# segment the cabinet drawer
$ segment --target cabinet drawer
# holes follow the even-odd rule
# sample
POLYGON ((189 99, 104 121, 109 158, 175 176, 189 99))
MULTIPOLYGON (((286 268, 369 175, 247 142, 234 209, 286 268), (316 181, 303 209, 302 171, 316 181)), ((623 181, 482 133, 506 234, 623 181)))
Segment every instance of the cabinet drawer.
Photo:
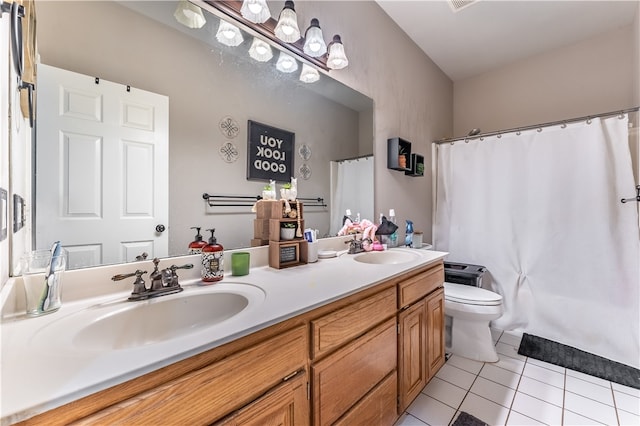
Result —
POLYGON ((405 280, 398 284, 398 296, 399 308, 403 308, 420 299, 439 287, 443 286, 444 280, 444 268, 441 262, 439 264, 428 270, 405 280))
POLYGON ((350 340, 362 334, 383 320, 396 313, 396 291, 393 287, 381 292, 312 321, 311 320, 312 348, 312 359, 317 358, 336 348, 350 340))
POLYGON ((346 414, 335 423, 335 426, 352 426, 361 425, 365 426, 374 425, 392 425, 396 421, 397 377, 396 370, 388 376, 360 401, 346 414))
POLYGON ((396 369, 397 361, 397 342, 396 321, 394 316, 374 329, 312 366, 313 392, 313 408, 314 424, 318 426, 331 424, 338 419, 391 372, 396 369))
POLYGON ((214 426, 256 426, 267 425, 300 426, 309 424, 309 402, 307 398, 307 382, 306 377, 304 373, 283 383, 263 396, 222 421, 215 423, 214 426))
POLYGON ((227 358, 186 375, 157 388, 115 405, 80 421, 80 424, 195 424, 210 423, 254 400, 259 396, 282 381, 284 377, 304 367, 307 357, 306 353, 307 343, 305 326, 298 327, 233 354, 227 358))

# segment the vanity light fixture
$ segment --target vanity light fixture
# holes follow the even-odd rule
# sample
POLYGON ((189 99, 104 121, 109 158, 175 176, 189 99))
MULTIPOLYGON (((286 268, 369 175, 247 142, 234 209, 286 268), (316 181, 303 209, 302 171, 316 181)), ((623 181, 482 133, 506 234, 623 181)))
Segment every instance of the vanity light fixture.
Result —
POLYGON ((264 41, 256 37, 254 37, 253 41, 249 50, 250 57, 260 62, 266 62, 270 60, 273 56, 272 50, 270 45, 264 41))
POLYGON ((206 20, 200 7, 197 6, 186 0, 180 0, 174 12, 174 16, 177 21, 182 24, 189 28, 201 28, 206 24, 206 20))
POLYGON ((328 47, 329 53, 327 61, 327 66, 331 69, 337 70, 345 68, 348 64, 348 60, 345 53, 343 44, 339 35, 334 35, 333 40, 328 47))
POLYGON ((294 43, 300 39, 300 31, 297 22, 297 16, 294 7, 294 2, 290 0, 287 0, 279 16, 278 22, 274 30, 275 36, 281 40, 288 43, 294 43))
POLYGON ((271 17, 262 23, 255 23, 246 18, 241 9, 245 9, 263 0, 200 0, 205 8, 212 11, 215 15, 229 17, 233 23, 237 23, 240 27, 249 29, 252 34, 258 36, 272 46, 293 56, 301 59, 301 62, 326 71, 342 69, 349 65, 340 36, 336 35, 330 44, 325 42, 318 20, 313 18, 302 39, 298 25, 294 2, 290 0, 285 1, 284 7, 277 18, 271 17))
POLYGON ((300 81, 307 83, 314 83, 320 79, 320 75, 318 70, 305 63, 304 62, 300 76, 300 81))
POLYGON ((305 33, 305 42, 303 47, 303 51, 307 54, 313 57, 319 57, 323 55, 327 52, 327 47, 324 41, 322 31, 319 25, 319 19, 313 18, 310 25, 305 33))
POLYGON ((221 43, 228 46, 234 47, 240 45, 243 41, 243 37, 239 29, 239 28, 228 22, 221 19, 220 21, 220 25, 216 34, 216 39, 221 43))
POLYGON ((241 9, 241 15, 246 19, 254 23, 263 23, 267 21, 271 16, 271 14, 266 0, 244 0, 241 9))
POLYGON ((294 72, 298 69, 298 65, 295 59, 291 56, 281 51, 276 64, 276 68, 280 71, 286 73, 290 73, 294 72))

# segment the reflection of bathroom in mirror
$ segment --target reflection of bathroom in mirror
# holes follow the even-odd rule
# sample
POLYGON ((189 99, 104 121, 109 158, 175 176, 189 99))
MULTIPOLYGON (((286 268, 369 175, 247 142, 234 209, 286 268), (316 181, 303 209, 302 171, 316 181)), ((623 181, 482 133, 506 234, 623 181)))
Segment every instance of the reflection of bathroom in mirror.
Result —
POLYGON ((374 195, 373 186, 366 184, 373 179, 373 156, 369 155, 331 162, 331 209, 330 228, 333 234, 337 233, 343 226, 347 211, 351 212, 350 220, 355 221, 359 218, 376 222, 373 208, 373 199, 374 195))
MULTIPOLYGON (((283 74, 275 69, 277 54, 267 63, 255 62, 247 53, 253 37, 244 32, 244 42, 236 48, 221 46, 215 38, 220 19, 205 10, 206 25, 199 29, 185 28, 172 17, 177 1, 99 2, 46 1, 38 3, 38 47, 41 63, 88 76, 93 83, 97 76, 105 87, 114 82, 116 89, 134 94, 148 92, 167 101, 168 157, 157 166, 148 166, 146 160, 161 148, 144 148, 144 142, 129 134, 115 137, 127 142, 119 145, 120 165, 108 163, 100 141, 90 137, 91 129, 44 131, 39 124, 47 125, 45 89, 39 90, 36 152, 45 144, 58 144, 70 166, 68 171, 47 172, 54 157, 38 157, 36 188, 35 247, 48 247, 53 240, 60 240, 70 252, 71 268, 132 260, 144 250, 151 256, 184 255, 195 234, 191 227, 215 228, 218 241, 229 249, 249 246, 252 238, 254 213, 247 207, 209 207, 201 194, 258 196, 267 182, 247 179, 247 122, 252 120, 295 133, 293 174, 298 180, 298 197, 323 198, 328 207, 305 207, 305 226, 318 229, 320 235, 336 235, 337 229, 330 229, 333 194, 331 161, 371 155, 373 151, 373 101, 323 74, 319 82, 309 84, 298 81, 299 73, 283 74), (101 215, 110 208, 121 215, 126 204, 134 211, 126 226, 145 229, 146 237, 132 236, 121 222, 102 222, 101 215), (59 226, 47 222, 54 212, 67 213, 83 225, 63 232, 59 226), (164 187, 166 219, 149 219, 148 211, 158 212, 161 207, 147 208, 161 198, 164 187), (103 245, 117 228, 125 232, 109 255, 103 245), (108 184, 114 182, 121 190, 125 181, 133 186, 116 194, 107 193, 108 184), (83 167, 71 163, 75 154, 79 160, 90 158, 83 167), (238 127, 238 132, 226 132, 229 123, 238 127), (74 205, 70 196, 74 194, 83 194, 74 205), (165 225, 164 233, 156 232, 156 225, 165 225), (45 181, 53 182, 52 188, 42 188, 45 181), (76 261, 72 260, 74 247, 78 247, 76 261), (78 174, 85 176, 79 181, 73 179, 78 174)), ((133 100, 129 112, 134 127, 159 126, 163 124, 148 125, 142 118, 161 114, 133 100)), ((372 175, 368 183, 373 194, 372 175)))

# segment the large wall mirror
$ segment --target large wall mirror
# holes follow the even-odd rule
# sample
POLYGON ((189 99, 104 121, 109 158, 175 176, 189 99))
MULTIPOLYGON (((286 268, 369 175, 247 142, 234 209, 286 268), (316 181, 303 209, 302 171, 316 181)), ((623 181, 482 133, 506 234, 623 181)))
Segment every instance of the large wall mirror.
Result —
MULTIPOLYGON (((218 241, 228 249, 251 246, 255 215, 248 206, 209 206, 202 194, 258 196, 269 182, 247 179, 248 121, 260 122, 295 134, 293 176, 297 178, 299 197, 322 198, 327 206, 305 207, 305 226, 318 229, 321 236, 335 235, 339 228, 331 224, 332 210, 347 208, 373 216, 373 195, 361 208, 343 200, 339 208, 334 200, 339 186, 363 186, 361 193, 373 194, 373 175, 341 183, 335 170, 345 160, 373 155, 373 100, 323 74, 316 84, 301 83, 298 72, 286 74, 276 70, 277 49, 269 62, 259 63, 247 55, 253 36, 243 32, 244 42, 238 47, 225 47, 215 40, 220 18, 204 9, 205 27, 190 30, 172 17, 178 1, 82 1, 42 1, 37 3, 37 36, 40 59, 37 121, 35 185, 35 247, 46 248, 57 239, 70 251, 70 268, 129 261, 143 252, 160 257, 185 254, 196 232, 190 227, 200 227, 206 240, 208 228, 215 228, 218 241), (107 116, 110 102, 105 95, 92 94, 113 84, 113 90, 123 92, 112 103, 119 125, 126 121, 131 132, 115 137, 117 149, 109 155, 107 138, 94 136, 92 124, 70 131, 62 114, 71 111, 83 121, 86 108, 95 108, 89 121, 107 116), (68 73, 89 82, 85 89, 68 89, 58 81, 68 77, 68 73), (165 135, 167 146, 150 146, 145 143, 149 129, 165 135), (149 213, 158 199, 167 211, 149 220, 149 213), (125 222, 105 221, 103 216, 110 209, 125 222), (150 156, 167 151, 157 164, 146 162, 150 156), (160 103, 150 108, 145 97, 149 94, 160 103), (120 232, 112 248, 107 247, 107 239, 120 232), (128 102, 127 93, 142 95, 128 102), (229 125, 238 128, 228 133, 229 125)), ((269 2, 273 14, 278 14, 284 2, 269 2)))

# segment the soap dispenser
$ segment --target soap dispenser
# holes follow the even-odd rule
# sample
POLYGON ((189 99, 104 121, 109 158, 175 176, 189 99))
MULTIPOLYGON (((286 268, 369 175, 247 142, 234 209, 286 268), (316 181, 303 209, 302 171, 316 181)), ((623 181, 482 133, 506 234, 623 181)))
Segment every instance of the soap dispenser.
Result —
MULTIPOLYGON (((397 247, 398 245, 398 237, 397 230, 390 235, 389 240, 389 247, 397 247)), ((389 216, 388 220, 394 224, 397 225, 396 221, 395 210, 390 208, 389 212, 389 216)))
POLYGON ((196 229, 197 231, 194 241, 191 242, 188 247, 188 253, 191 254, 201 254, 202 250, 203 247, 207 245, 207 244, 203 239, 202 234, 201 236, 200 231, 201 227, 192 227, 189 229, 196 229))
POLYGON ((408 247, 412 247, 413 245, 413 233, 414 235, 413 222, 410 220, 406 220, 405 241, 405 246, 408 247))
POLYGON ((202 281, 206 283, 216 282, 222 280, 224 275, 224 269, 223 246, 217 243, 217 240, 214 234, 215 232, 215 228, 206 230, 212 232, 207 245, 202 248, 202 281))

